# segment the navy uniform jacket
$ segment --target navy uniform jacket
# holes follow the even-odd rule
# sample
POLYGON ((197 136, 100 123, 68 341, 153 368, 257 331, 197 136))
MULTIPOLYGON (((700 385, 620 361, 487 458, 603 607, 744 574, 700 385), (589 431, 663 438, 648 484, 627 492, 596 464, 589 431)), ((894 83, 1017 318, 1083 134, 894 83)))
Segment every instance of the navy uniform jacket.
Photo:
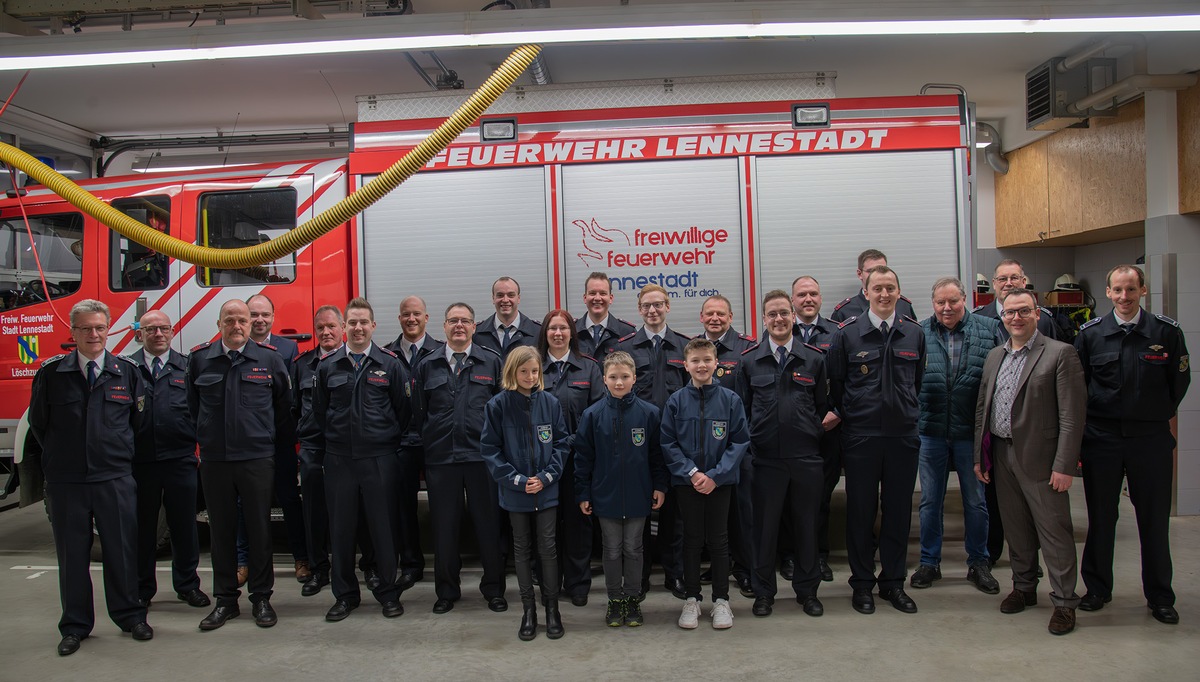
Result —
POLYGON ((632 333, 636 330, 635 326, 610 314, 608 315, 607 322, 603 329, 599 343, 595 339, 592 332, 592 323, 586 314, 576 321, 575 334, 580 352, 584 354, 595 358, 602 364, 605 358, 615 350, 620 339, 632 333))
MULTIPOLYGON (((751 337, 742 335, 731 327, 718 341, 714 342, 717 352, 718 365, 714 376, 721 385, 731 390, 735 390, 739 367, 742 360, 742 355, 746 350, 755 345, 755 340, 751 337)), ((704 332, 695 338, 708 338, 704 332)))
POLYGON ((593 514, 602 518, 639 518, 651 515, 653 491, 667 492, 669 475, 662 457, 660 442, 661 413, 658 408, 630 392, 620 399, 608 395, 587 409, 581 418, 575 440, 575 488, 577 501, 591 501, 593 514))
POLYGON ((322 358, 317 367, 312 396, 312 412, 301 438, 305 446, 330 455, 363 459, 395 455, 401 444, 401 438, 408 427, 411 415, 409 393, 411 389, 408 376, 399 359, 391 352, 372 344, 363 359, 361 368, 356 372, 346 344, 322 358))
POLYGON ((278 352, 250 340, 243 347, 236 364, 230 362, 220 341, 205 343, 193 349, 188 359, 187 382, 189 412, 195 421, 201 459, 213 461, 244 461, 274 456, 277 432, 286 428, 291 418, 292 390, 290 378, 284 361, 278 352))
POLYGON ((653 345, 644 327, 635 332, 620 339, 617 348, 630 354, 634 361, 636 369, 636 379, 633 393, 639 397, 650 402, 661 409, 665 406, 668 397, 689 382, 690 378, 686 371, 683 351, 690 339, 665 327, 662 333, 662 360, 661 367, 655 367, 653 345))
POLYGON ((295 359, 299 356, 298 345, 293 339, 274 334, 268 334, 267 340, 259 345, 273 349, 284 359, 286 368, 290 372, 295 359))
POLYGON ((546 392, 554 396, 562 406, 567 432, 571 435, 569 443, 573 441, 579 421, 583 413, 590 405, 603 398, 606 392, 600 367, 593 358, 571 353, 565 361, 564 371, 560 373, 555 367, 548 354, 543 371, 543 380, 546 392))
POLYGON ((392 343, 384 347, 395 354, 401 361, 404 367, 411 377, 414 373, 416 365, 430 355, 444 350, 445 342, 436 339, 426 333, 421 344, 417 349, 416 357, 411 362, 403 350, 402 341, 403 335, 397 337, 392 343))
MULTIPOLYGON (((814 322, 814 329, 808 341, 804 343, 815 347, 824 352, 828 352, 831 344, 833 333, 837 330, 838 324, 827 318, 821 317, 819 314, 814 322)), ((802 331, 800 323, 797 317, 797 321, 793 326, 793 335, 799 340, 803 339, 802 331)), ((763 341, 766 342, 765 331, 763 341)))
POLYGON ((302 353, 292 365, 291 379, 293 390, 292 412, 293 418, 297 423, 297 431, 305 434, 307 429, 313 428, 307 422, 311 418, 312 400, 317 368, 325 353, 319 346, 302 353))
POLYGON ((1074 343, 1083 367, 1088 390, 1087 425, 1128 436, 1156 433, 1174 416, 1189 386, 1190 380, 1190 361, 1183 334, 1174 320, 1142 310, 1140 318, 1129 334, 1125 334, 1112 313, 1092 320, 1082 326, 1074 343))
POLYGON ((568 447, 566 427, 562 408, 554 397, 543 390, 534 390, 528 397, 515 390, 505 390, 493 397, 485 406, 481 440, 481 455, 499 488, 499 502, 502 509, 513 512, 532 512, 557 506, 560 480, 568 447), (532 495, 525 492, 526 482, 534 476, 543 482, 542 490, 532 495))
POLYGON ((919 407, 918 397, 924 370, 926 351, 924 331, 920 325, 897 314, 890 338, 886 344, 881 332, 872 325, 868 316, 846 320, 834 335, 826 360, 828 369, 831 402, 841 416, 844 434, 856 436, 914 437, 918 435, 919 407))
MULTIPOLYGON (((997 345, 1003 345, 1011 336, 1003 323, 994 302, 989 304, 978 306, 972 310, 972 314, 977 314, 1000 321, 999 328, 997 332, 997 345)), ((1036 330, 1047 338, 1058 340, 1058 331, 1057 326, 1053 321, 1054 313, 1045 307, 1039 306, 1039 318, 1036 330)))
POLYGON ((743 404, 738 395, 714 382, 699 388, 690 383, 671 395, 664 410, 661 428, 661 443, 665 462, 670 472, 672 485, 690 485, 692 473, 697 470, 710 478, 719 486, 736 484, 739 480, 740 463, 747 454, 749 447, 749 432, 743 404))
POLYGON ((42 463, 46 483, 96 483, 132 475, 132 464, 138 444, 144 442, 150 423, 145 412, 145 387, 135 364, 128 359, 106 352, 100 362, 96 385, 90 388, 79 364, 77 351, 47 359, 34 377, 29 412, 29 424, 34 436, 42 447, 42 463))
POLYGON ((512 348, 523 345, 530 346, 536 346, 541 327, 540 323, 523 314, 519 314, 518 323, 512 332, 507 346, 502 346, 502 337, 495 325, 496 314, 493 314, 478 324, 472 341, 472 345, 479 345, 494 351, 499 354, 503 363, 512 348))
MULTIPOLYGON (((861 291, 855 295, 838 303, 829 319, 836 323, 840 323, 852 317, 865 317, 869 308, 869 304, 866 299, 865 294, 861 291)), ((898 316, 903 316, 914 322, 918 320, 910 299, 901 294, 896 305, 896 312, 898 316)))
POLYGON ((455 375, 444 351, 429 356, 418 364, 412 392, 414 415, 412 427, 419 435, 427 465, 481 462, 480 441, 485 405, 500 390, 501 360, 496 352, 472 343, 461 374, 455 375))
POLYGON ((143 462, 171 460, 196 457, 195 423, 188 412, 186 382, 187 356, 171 349, 157 379, 152 376, 151 364, 154 356, 148 358, 144 348, 131 355, 130 359, 138 366, 141 377, 146 386, 146 414, 151 426, 146 431, 147 441, 139 450, 136 461, 143 462))
POLYGON ((822 421, 828 410, 828 383, 824 354, 813 346, 803 344, 798 337, 794 337, 784 366, 780 367, 769 340, 764 340, 743 353, 737 391, 743 400, 749 424, 751 451, 754 458, 781 459, 797 458, 821 462, 820 442, 824 432, 822 421))

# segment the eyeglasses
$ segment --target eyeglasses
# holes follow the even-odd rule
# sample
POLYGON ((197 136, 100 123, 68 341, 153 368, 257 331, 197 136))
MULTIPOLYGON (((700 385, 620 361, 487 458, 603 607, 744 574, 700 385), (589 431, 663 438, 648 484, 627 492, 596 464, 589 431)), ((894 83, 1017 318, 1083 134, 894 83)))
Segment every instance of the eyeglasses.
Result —
POLYGON ((781 311, 771 311, 764 313, 765 317, 769 319, 786 319, 792 317, 792 312, 787 310, 781 311))
POLYGON ((666 308, 667 304, 665 301, 657 301, 655 302, 651 302, 639 304, 639 309, 646 311, 653 309, 654 310, 662 310, 666 308))
POLYGON ((87 335, 94 333, 98 335, 103 334, 108 331, 109 327, 106 325, 99 325, 101 326, 84 327, 72 326, 72 329, 87 335))
POLYGON ((998 283, 1013 282, 1018 282, 1025 279, 1025 275, 1011 275, 1009 276, 997 276, 993 277, 993 281, 998 283))
POLYGON ((1015 316, 1024 319, 1030 318, 1034 312, 1034 308, 1024 307, 1026 308, 1014 309, 1009 309, 1005 310, 1001 313, 1001 317, 1007 320, 1012 320, 1015 316))
POLYGON ((148 335, 163 334, 167 334, 172 331, 172 327, 168 325, 164 326, 145 326, 141 327, 141 331, 148 335))
POLYGON ((475 324, 474 320, 467 318, 448 318, 445 322, 446 325, 451 327, 461 325, 466 326, 470 326, 475 324))

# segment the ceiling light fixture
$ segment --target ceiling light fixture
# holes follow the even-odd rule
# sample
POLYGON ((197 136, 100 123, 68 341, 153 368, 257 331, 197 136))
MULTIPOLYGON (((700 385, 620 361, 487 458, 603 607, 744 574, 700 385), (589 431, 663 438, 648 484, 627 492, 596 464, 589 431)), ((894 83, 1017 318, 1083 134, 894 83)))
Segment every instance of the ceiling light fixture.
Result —
POLYGON ((453 48, 510 46, 527 43, 554 44, 694 39, 791 38, 822 36, 932 35, 1075 33, 1124 33, 1200 31, 1200 15, 1109 17, 1042 19, 953 19, 949 20, 729 23, 578 28, 563 27, 532 30, 353 38, 349 39, 130 51, 121 51, 5 57, 0 59, 0 70, 16 70, 172 62, 384 51, 415 51, 453 48))

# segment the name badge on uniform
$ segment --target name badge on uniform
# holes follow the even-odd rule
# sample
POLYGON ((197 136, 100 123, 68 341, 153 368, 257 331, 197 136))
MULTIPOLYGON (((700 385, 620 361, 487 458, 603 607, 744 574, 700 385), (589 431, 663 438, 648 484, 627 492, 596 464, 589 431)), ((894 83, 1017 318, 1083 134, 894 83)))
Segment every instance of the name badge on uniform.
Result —
POLYGON ((538 425, 536 430, 540 442, 546 444, 550 443, 552 439, 552 427, 549 425, 538 425))
POLYGON ((642 446, 645 442, 645 428, 631 428, 632 442, 634 446, 642 446))
POLYGON ((726 437, 727 431, 727 421, 712 421, 712 434, 715 439, 722 440, 726 437))

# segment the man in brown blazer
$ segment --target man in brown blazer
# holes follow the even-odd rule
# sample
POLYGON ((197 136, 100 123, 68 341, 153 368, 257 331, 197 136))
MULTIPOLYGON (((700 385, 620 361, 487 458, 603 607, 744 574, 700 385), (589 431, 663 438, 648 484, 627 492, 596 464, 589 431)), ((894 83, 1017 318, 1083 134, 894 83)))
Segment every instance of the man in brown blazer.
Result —
POLYGON ((1003 300, 1002 320, 1011 337, 1005 345, 993 349, 986 358, 977 406, 974 446, 975 473, 985 483, 995 477, 1001 515, 1008 540, 1015 589, 1001 603, 1001 613, 1017 613, 1037 603, 1036 554, 1040 540, 1054 611, 1048 627, 1051 634, 1062 635, 1073 631, 1080 598, 1076 593, 1077 559, 1068 493, 1079 456, 1085 421, 1087 394, 1081 365, 1074 348, 1037 333, 1039 310, 1031 292, 1013 289, 1003 300), (990 434, 990 463, 982 460, 983 435, 990 434))

